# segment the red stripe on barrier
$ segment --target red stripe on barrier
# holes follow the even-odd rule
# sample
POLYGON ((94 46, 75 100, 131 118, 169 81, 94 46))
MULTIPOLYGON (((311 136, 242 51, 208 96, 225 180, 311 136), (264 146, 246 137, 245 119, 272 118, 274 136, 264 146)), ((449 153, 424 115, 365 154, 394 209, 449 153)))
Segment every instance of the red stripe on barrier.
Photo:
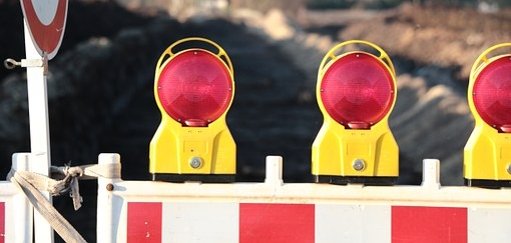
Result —
POLYGON ((0 243, 4 243, 5 241, 5 204, 4 202, 0 202, 0 243))
POLYGON ((270 243, 303 243, 314 242, 314 222, 315 214, 314 205, 310 204, 260 204, 242 203, 240 206, 240 243, 257 243, 261 242, 270 243))
POLYGON ((162 203, 133 202, 128 202, 127 223, 127 243, 138 243, 142 242, 149 243, 160 243, 162 238, 161 234, 162 222, 162 203))
POLYGON ((440 242, 445 243, 467 243, 467 208, 429 207, 396 206, 392 206, 392 243, 408 242, 421 243, 440 242))

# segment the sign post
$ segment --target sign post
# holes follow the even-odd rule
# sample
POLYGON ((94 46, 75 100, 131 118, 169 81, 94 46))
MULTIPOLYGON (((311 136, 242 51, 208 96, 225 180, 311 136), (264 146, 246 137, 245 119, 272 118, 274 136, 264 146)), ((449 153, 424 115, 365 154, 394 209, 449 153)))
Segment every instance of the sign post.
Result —
MULTIPOLYGON (((26 56, 29 63, 38 63, 42 65, 27 65, 27 82, 29 110, 31 152, 30 163, 30 170, 43 175, 49 175, 49 168, 51 164, 48 111, 47 90, 47 80, 46 78, 48 65, 47 61, 53 58, 56 54, 61 43, 65 27, 67 12, 68 0, 22 0, 21 4, 24 16, 24 25, 26 56), (42 59, 42 63, 36 61, 42 59)), ((35 242, 53 242, 54 238, 54 234, 48 222, 36 211, 34 211, 34 224, 35 242)), ((51 201, 51 196, 47 193, 44 195, 51 201)))
MULTIPOLYGON (((29 111, 30 133, 30 142, 31 150, 30 163, 29 167, 31 171, 44 175, 49 175, 49 168, 51 164, 50 159, 49 129, 48 118, 48 111, 46 75, 44 74, 47 63, 40 67, 27 67, 27 82, 29 111)), ((53 242, 53 232, 50 226, 42 216, 38 212, 34 210, 34 218, 35 242, 53 242)), ((25 23, 25 40, 26 56, 27 60, 41 58, 37 52, 30 38, 27 38, 28 30, 25 23)), ((50 193, 44 192, 44 195, 51 201, 50 193)))

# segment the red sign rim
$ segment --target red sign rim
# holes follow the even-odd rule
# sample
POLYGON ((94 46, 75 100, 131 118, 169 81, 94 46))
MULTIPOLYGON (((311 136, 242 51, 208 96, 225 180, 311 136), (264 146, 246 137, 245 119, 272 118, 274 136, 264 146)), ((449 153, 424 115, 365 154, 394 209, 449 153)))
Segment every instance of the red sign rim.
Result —
POLYGON ((25 17, 30 34, 33 41, 39 54, 42 56, 46 55, 49 60, 55 56, 60 46, 64 32, 68 6, 68 0, 59 0, 54 18, 50 24, 48 25, 43 24, 38 17, 31 0, 21 0, 21 4, 24 16, 25 17))

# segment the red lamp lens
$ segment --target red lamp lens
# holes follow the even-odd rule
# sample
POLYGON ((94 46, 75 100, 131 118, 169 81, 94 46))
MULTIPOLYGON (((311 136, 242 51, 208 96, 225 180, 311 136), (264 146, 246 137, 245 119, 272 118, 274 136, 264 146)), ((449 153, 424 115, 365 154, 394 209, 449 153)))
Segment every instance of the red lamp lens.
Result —
POLYGON ((501 132, 511 132, 511 63, 510 56, 505 56, 495 60, 489 64, 480 72, 475 81, 473 89, 473 97, 474 105, 478 113, 485 122, 501 132))
POLYGON ((157 85, 157 91, 161 104, 168 115, 185 126, 206 126, 213 121, 219 118, 227 109, 232 98, 232 81, 229 71, 223 62, 218 58, 209 52, 202 50, 188 50, 173 57, 165 66, 159 77, 157 85))
POLYGON ((335 120, 347 128, 356 129, 368 129, 374 124, 382 120, 390 110, 394 97, 394 83, 391 74, 384 64, 375 57, 366 53, 360 52, 356 52, 344 56, 336 60, 328 69, 325 73, 321 85, 321 98, 325 108, 329 115, 335 120))

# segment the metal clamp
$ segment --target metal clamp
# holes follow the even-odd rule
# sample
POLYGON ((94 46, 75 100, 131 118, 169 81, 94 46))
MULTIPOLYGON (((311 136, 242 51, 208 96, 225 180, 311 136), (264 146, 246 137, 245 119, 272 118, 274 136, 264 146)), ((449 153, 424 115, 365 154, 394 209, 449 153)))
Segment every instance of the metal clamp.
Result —
POLYGON ((4 61, 4 67, 11 70, 17 67, 44 67, 44 72, 45 76, 47 74, 48 66, 48 59, 45 57, 41 59, 21 59, 21 61, 17 61, 11 58, 5 59, 4 61))
POLYGON ((4 59, 4 64, 5 68, 9 69, 10 70, 11 70, 17 67, 17 66, 21 66, 21 62, 17 62, 16 60, 9 58, 5 60, 4 59))

